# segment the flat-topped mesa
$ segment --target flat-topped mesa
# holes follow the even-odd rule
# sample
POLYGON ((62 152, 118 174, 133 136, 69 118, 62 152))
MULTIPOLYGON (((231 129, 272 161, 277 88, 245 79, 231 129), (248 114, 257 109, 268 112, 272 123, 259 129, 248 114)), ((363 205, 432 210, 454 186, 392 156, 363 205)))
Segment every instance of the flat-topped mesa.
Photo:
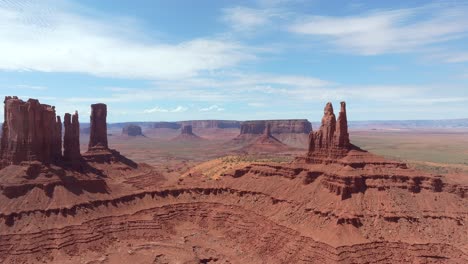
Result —
POLYGON ((185 125, 182 127, 181 134, 182 135, 195 135, 193 134, 192 125, 185 125))
POLYGON ((65 161, 73 163, 78 163, 81 159, 80 149, 79 134, 80 130, 79 125, 79 117, 76 111, 73 115, 66 113, 64 117, 64 129, 65 129, 64 133, 63 148, 64 148, 63 157, 65 161))
POLYGON ((39 161, 48 164, 56 160, 56 156, 59 155, 55 145, 59 134, 57 130, 55 109, 52 105, 40 104, 38 100, 34 99, 29 99, 26 103, 15 96, 6 96, 4 103, 4 121, 2 131, 0 153, 1 167, 11 164, 19 164, 26 161, 39 161))
POLYGON ((347 123, 346 108, 345 102, 341 102, 341 108, 337 122, 332 105, 329 101, 324 108, 324 115, 322 119, 321 126, 318 131, 312 132, 309 135, 309 142, 308 161, 313 163, 332 162, 345 156, 351 150, 352 146, 350 143, 347 123))
POLYGON ((107 125, 106 121, 107 115, 107 108, 106 104, 99 103, 97 104, 91 104, 90 129, 90 139, 88 149, 88 151, 96 150, 100 150, 100 149, 104 150, 108 149, 107 130, 107 125))

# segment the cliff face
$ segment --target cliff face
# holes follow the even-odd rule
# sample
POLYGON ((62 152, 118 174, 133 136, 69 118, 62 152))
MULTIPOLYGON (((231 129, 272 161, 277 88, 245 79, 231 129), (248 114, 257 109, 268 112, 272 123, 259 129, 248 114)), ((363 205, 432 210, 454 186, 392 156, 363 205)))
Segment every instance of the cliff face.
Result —
POLYGON ((272 134, 283 134, 287 133, 300 134, 307 134, 311 132, 312 128, 311 124, 308 120, 302 119, 300 120, 260 120, 246 121, 241 123, 241 130, 240 134, 263 134, 268 124, 270 126, 270 130, 272 134))
POLYGON ((352 146, 350 143, 349 137, 345 102, 341 102, 341 106, 339 116, 337 121, 334 113, 332 104, 330 102, 325 105, 324 113, 319 130, 315 132, 311 132, 309 135, 309 148, 308 155, 312 162, 329 162, 343 157, 351 150, 352 146))
POLYGON ((31 161, 36 160, 47 164, 61 157, 61 150, 58 145, 61 140, 61 131, 58 130, 60 119, 56 119, 55 108, 49 105, 40 104, 38 100, 30 99, 26 102, 14 97, 6 96, 4 103, 4 122, 2 130, 0 157, 4 165, 13 164, 17 164, 23 161, 31 161))
POLYGON ((97 148, 101 148, 106 149, 108 148, 107 133, 107 125, 106 121, 107 115, 107 106, 104 104, 91 104, 90 129, 90 139, 89 143, 88 150, 91 150, 97 148))
POLYGON ((180 129, 181 127, 181 125, 175 122, 155 122, 152 126, 152 128, 157 128, 155 129, 161 128, 176 129, 180 129))

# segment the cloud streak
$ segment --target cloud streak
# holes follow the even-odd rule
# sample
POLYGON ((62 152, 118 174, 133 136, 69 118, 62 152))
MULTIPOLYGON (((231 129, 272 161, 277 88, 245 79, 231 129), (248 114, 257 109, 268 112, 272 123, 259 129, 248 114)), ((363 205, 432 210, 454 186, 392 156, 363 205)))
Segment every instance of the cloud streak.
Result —
POLYGON ((156 106, 156 107, 149 109, 144 110, 143 113, 149 114, 154 113, 178 113, 185 112, 189 109, 186 107, 180 106, 174 107, 176 108, 169 109, 163 108, 156 106))
POLYGON ((125 78, 160 79, 177 78, 195 76, 205 71, 212 71, 234 66, 244 61, 256 58, 246 47, 236 42, 224 39, 206 38, 198 38, 175 43, 162 43, 155 40, 142 40, 143 35, 137 35, 141 30, 135 25, 122 18, 116 17, 101 20, 81 15, 67 9, 66 1, 54 9, 48 8, 48 3, 27 1, 0 1, 0 8, 0 57, 0 69, 12 71, 69 72, 84 73, 100 76, 125 78))
POLYGON ((357 15, 344 17, 324 16, 315 16, 303 17, 289 26, 288 30, 293 33, 319 38, 331 43, 338 48, 364 55, 371 55, 411 51, 434 44, 448 41, 465 37, 468 32, 468 19, 465 15, 468 11, 468 7, 464 5, 454 8, 441 5, 428 5, 423 7, 403 9, 373 11, 357 15))

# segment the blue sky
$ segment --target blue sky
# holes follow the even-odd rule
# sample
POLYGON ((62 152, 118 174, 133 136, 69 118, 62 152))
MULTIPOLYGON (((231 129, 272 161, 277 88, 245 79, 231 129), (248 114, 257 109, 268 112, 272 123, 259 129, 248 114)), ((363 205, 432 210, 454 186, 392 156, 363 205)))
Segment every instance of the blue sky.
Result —
POLYGON ((306 118, 313 121, 320 120, 324 104, 330 100, 336 105, 342 100, 347 100, 350 120, 427 119, 468 118, 468 1, 331 1, 327 0, 189 1, 44 0, 40 1, 0 0, 0 94, 17 95, 24 99, 37 98, 44 103, 55 105, 59 114, 78 110, 84 123, 91 103, 101 102, 109 104, 109 122, 205 119, 263 119, 306 118))

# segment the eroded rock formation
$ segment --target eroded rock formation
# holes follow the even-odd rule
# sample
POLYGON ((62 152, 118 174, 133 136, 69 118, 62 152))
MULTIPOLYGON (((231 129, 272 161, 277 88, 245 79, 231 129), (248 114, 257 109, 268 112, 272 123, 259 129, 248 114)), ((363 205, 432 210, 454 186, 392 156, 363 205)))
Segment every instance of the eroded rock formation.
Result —
POLYGON ((107 115, 107 105, 100 103, 98 104, 91 104, 90 129, 90 139, 89 143, 88 150, 99 149, 108 149, 107 130, 107 125, 106 121, 107 115))
POLYGON ((55 107, 48 105, 40 104, 38 100, 30 99, 26 102, 22 101, 15 96, 11 97, 7 95, 4 102, 4 121, 2 129, 2 133, 0 155, 3 165, 14 164, 18 164, 23 161, 32 161, 36 160, 47 164, 55 160, 61 155, 57 145, 60 135, 56 121, 55 107))
POLYGON ((332 104, 329 101, 324 108, 324 115, 321 121, 321 125, 318 131, 310 132, 309 137, 308 154, 310 162, 329 162, 344 157, 349 151, 353 147, 350 143, 349 138, 346 111, 346 106, 345 102, 341 102, 341 107, 337 123, 332 104))
POLYGON ((185 125, 182 127, 181 134, 184 135, 194 135, 192 129, 192 125, 185 125))
POLYGON ((63 149, 64 149, 63 153, 63 157, 65 161, 75 163, 79 163, 80 159, 81 159, 80 148, 79 134, 80 130, 79 125, 79 120, 78 112, 76 112, 72 115, 67 112, 64 117, 64 132, 63 149))
POLYGON ((143 136, 142 129, 140 126, 134 125, 127 125, 122 129, 122 133, 123 135, 132 136, 143 136))

